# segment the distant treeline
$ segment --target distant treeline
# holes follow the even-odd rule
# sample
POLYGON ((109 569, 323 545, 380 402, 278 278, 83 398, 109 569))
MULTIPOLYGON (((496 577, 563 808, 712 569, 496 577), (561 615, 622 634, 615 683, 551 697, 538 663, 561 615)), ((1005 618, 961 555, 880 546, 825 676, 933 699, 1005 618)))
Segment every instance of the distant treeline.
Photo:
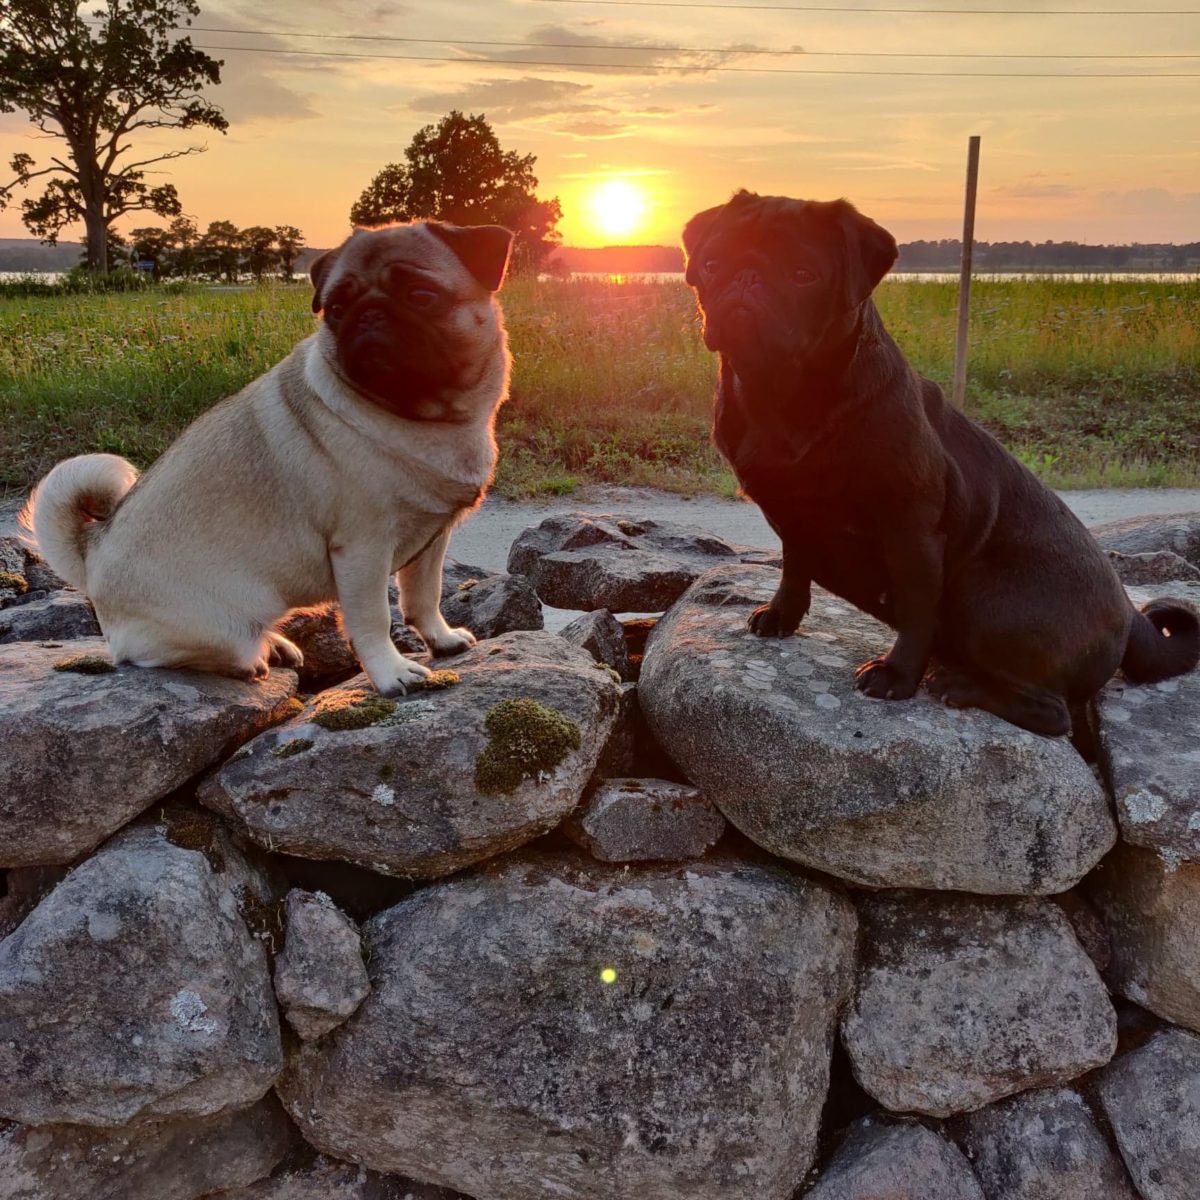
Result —
MULTIPOLYGON (((1200 241, 1186 244, 1137 243, 1129 245, 1096 245, 1074 242, 977 242, 973 259, 978 271, 1156 271, 1200 271, 1200 241)), ((647 273, 673 273, 683 271, 682 252, 675 246, 613 246, 600 248, 557 247, 545 267, 552 272, 647 273)), ((46 246, 33 239, 0 239, 0 272, 65 272, 79 263, 82 250, 79 242, 61 242, 56 246, 46 246)), ((902 243, 898 271, 942 271, 958 269, 962 246, 958 239, 902 243)), ((302 273, 321 250, 301 249, 294 268, 302 273)))
MULTIPOLYGON (((975 268, 985 271, 1200 270, 1200 241, 1183 245, 1163 244, 1093 245, 1075 242, 976 242, 974 257, 975 268)), ((614 246, 599 248, 560 247, 551 257, 550 269, 565 272, 645 273, 679 272, 683 270, 683 254, 677 247, 653 246, 614 246)), ((957 239, 902 243, 897 269, 903 271, 937 271, 958 269, 961 256, 961 242, 957 239)))

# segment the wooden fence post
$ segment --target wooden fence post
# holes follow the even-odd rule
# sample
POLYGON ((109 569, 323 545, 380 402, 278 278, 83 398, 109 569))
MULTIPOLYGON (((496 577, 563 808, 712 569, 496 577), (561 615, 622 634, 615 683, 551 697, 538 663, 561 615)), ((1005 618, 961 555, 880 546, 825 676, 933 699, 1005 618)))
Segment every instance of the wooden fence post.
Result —
POLYGON ((963 410, 965 403, 969 316, 976 201, 981 137, 970 136, 969 142, 961 258, 959 298, 952 399, 956 408, 963 410))

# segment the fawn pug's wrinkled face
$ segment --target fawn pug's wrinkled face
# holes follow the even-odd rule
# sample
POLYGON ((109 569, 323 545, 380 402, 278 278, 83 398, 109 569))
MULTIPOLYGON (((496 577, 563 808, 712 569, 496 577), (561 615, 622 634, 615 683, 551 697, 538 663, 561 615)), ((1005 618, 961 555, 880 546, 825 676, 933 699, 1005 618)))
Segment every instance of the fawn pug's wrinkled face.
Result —
POLYGON ((896 259, 897 247, 891 235, 844 200, 817 202, 740 192, 727 203, 696 214, 683 230, 683 241, 687 259, 686 280, 695 289, 702 314, 705 346, 726 356, 738 372, 757 373, 810 363, 853 330, 856 312, 896 259))
POLYGON ((461 227, 438 222, 418 222, 356 231, 344 244, 320 257, 311 267, 314 312, 323 312, 320 349, 338 376, 371 402, 400 417, 412 420, 456 422, 473 419, 477 405, 486 402, 480 386, 504 351, 502 323, 495 295, 503 280, 513 237, 508 230, 493 226, 461 227))

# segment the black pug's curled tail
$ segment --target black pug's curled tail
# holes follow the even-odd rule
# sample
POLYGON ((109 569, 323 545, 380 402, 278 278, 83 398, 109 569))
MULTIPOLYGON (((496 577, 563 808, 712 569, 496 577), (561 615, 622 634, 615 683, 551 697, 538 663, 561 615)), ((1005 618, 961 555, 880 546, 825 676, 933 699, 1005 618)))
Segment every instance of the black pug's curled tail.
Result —
POLYGON ((54 571, 73 587, 86 592, 86 555, 90 532, 110 517, 119 503, 137 480, 137 470, 123 458, 107 454, 89 454, 65 460, 53 468, 37 487, 19 517, 20 523, 32 536, 32 541, 54 571))
POLYGON ((1185 673, 1195 668, 1200 660, 1200 615, 1190 604, 1166 599, 1155 599, 1146 604, 1134 617, 1121 667, 1126 678, 1136 684, 1151 683, 1185 673))

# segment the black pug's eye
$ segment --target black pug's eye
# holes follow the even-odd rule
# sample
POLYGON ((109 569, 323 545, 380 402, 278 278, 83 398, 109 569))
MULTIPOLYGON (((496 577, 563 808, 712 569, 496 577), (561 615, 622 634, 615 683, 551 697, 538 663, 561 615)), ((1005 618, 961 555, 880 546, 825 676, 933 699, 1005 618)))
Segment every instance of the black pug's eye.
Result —
POLYGON ((719 265, 719 260, 715 258, 709 258, 703 262, 703 270, 705 274, 710 276, 715 273, 719 265))
POLYGON ((793 276, 794 282, 799 286, 806 286, 817 281, 817 275, 812 271, 804 267, 800 267, 795 269, 793 276))
POLYGON ((325 307, 325 316, 327 320, 338 321, 345 315, 346 308, 344 304, 340 302, 333 302, 325 307))
POLYGON ((429 310, 437 303, 440 297, 437 291, 427 288, 414 288, 408 292, 407 299, 411 306, 420 310, 429 310))

